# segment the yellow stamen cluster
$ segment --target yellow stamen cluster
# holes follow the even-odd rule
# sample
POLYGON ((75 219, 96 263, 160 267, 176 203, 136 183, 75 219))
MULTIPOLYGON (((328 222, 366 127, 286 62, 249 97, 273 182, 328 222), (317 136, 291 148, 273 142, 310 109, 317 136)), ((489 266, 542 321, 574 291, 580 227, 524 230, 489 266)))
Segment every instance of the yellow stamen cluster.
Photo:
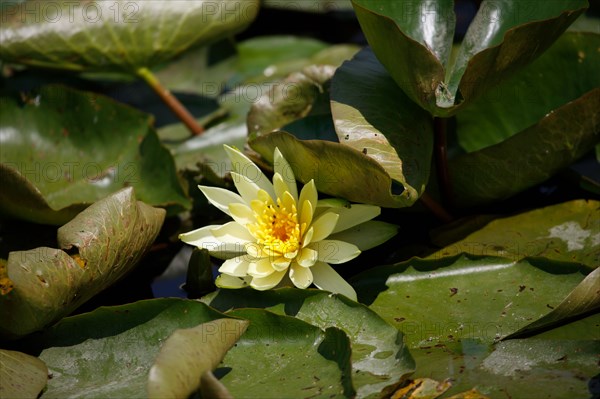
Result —
POLYGON ((295 204, 291 204, 291 210, 284 207, 279 197, 276 205, 272 203, 264 205, 261 212, 255 212, 256 223, 247 227, 257 239, 257 243, 261 246, 264 251, 268 253, 277 253, 282 255, 295 252, 300 248, 300 227, 298 220, 297 210, 295 204))

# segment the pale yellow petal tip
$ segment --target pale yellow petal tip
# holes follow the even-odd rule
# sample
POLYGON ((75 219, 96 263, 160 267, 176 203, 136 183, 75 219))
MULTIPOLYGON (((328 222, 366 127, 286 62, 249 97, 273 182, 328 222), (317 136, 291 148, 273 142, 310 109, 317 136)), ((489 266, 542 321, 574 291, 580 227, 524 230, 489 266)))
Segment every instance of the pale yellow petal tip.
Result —
POLYGON ((246 287, 250 285, 251 278, 247 277, 236 277, 225 274, 220 274, 215 281, 215 285, 220 288, 233 289, 237 289, 246 287))

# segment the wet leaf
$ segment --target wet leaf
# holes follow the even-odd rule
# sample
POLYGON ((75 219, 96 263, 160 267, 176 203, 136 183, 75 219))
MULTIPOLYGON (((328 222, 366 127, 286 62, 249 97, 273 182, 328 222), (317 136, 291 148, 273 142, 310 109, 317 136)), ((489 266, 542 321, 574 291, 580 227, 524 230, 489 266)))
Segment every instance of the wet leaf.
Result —
POLYGON ((344 331, 351 340, 353 380, 359 398, 376 397, 382 392, 390 391, 408 375, 414 367, 411 357, 403 343, 402 335, 365 306, 342 297, 315 290, 302 290, 290 288, 284 288, 262 292, 250 289, 232 290, 220 290, 203 298, 205 302, 221 311, 238 308, 264 308, 273 312, 295 317, 322 329, 336 327, 344 331))
POLYGON ((6 271, 15 288, 7 294, 0 296, 0 317, 3 321, 0 330, 1 336, 15 338, 39 330, 67 315, 96 294, 111 285, 132 270, 156 238, 162 225, 165 214, 164 210, 151 207, 141 202, 137 202, 132 188, 120 191, 105 199, 99 201, 82 212, 74 220, 58 229, 58 243, 61 249, 42 247, 27 251, 10 252, 6 271))
POLYGON ((155 1, 137 2, 118 0, 110 3, 101 1, 51 4, 38 0, 31 0, 3 10, 0 40, 4 44, 0 50, 0 58, 13 62, 30 65, 73 70, 122 71, 133 73, 142 67, 150 67, 167 61, 192 47, 208 44, 241 31, 251 23, 258 11, 258 0, 238 1, 230 0, 208 1, 203 0, 159 2, 155 1))
POLYGON ((415 357, 418 366, 414 376, 432 378, 437 380, 452 378, 454 384, 445 394, 447 398, 500 398, 508 395, 521 398, 584 398, 593 397, 594 377, 597 373, 597 354, 600 347, 599 341, 578 341, 540 340, 531 338, 523 340, 512 340, 500 343, 494 348, 469 339, 458 342, 411 350, 415 357), (467 395, 472 389, 476 389, 479 394, 467 395))
POLYGON ((598 267, 600 235, 600 202, 591 200, 576 200, 526 212, 513 216, 493 220, 480 229, 434 253, 429 258, 433 259, 465 253, 480 256, 496 256, 519 260, 525 258, 550 259, 562 262, 572 262, 592 268, 598 267))
POLYGON ((346 199, 353 202, 378 205, 384 207, 400 207, 406 202, 401 193, 403 188, 398 188, 384 169, 373 159, 362 153, 342 144, 321 140, 299 140, 286 132, 274 132, 267 135, 258 137, 249 141, 249 146, 272 164, 273 151, 277 146, 289 163, 297 179, 305 184, 313 178, 319 192, 346 199))
POLYGON ((427 260, 413 259, 399 264, 372 269, 357 276, 353 284, 361 301, 366 303, 385 320, 402 331, 409 347, 423 347, 470 338, 491 343, 509 335, 544 316, 559 305, 585 277, 585 269, 562 263, 554 263, 547 260, 527 261, 512 261, 507 259, 487 257, 478 259, 462 255, 454 258, 435 258, 427 260))
POLYGON ((36 399, 46 384, 48 377, 48 370, 44 362, 37 358, 24 353, 10 350, 0 349, 0 397, 4 398, 19 399, 36 399))
POLYGON ((177 177, 172 157, 160 143, 154 130, 150 127, 152 120, 150 116, 96 94, 57 86, 41 88, 39 94, 28 97, 23 105, 16 97, 0 97, 0 129, 3 133, 1 143, 2 174, 10 183, 0 195, 0 208, 4 213, 38 223, 61 224, 65 223, 90 204, 124 187, 133 186, 139 199, 153 205, 168 207, 173 213, 189 207, 190 203, 184 194, 177 177))
MULTIPOLYGON (((457 114, 457 133, 460 144, 467 152, 473 152, 498 143, 536 124, 550 113, 571 101, 576 100, 595 88, 600 87, 600 77, 595 73, 600 63, 600 53, 596 50, 600 45, 600 34, 566 32, 541 57, 512 77, 491 90, 457 114)), ((569 126, 560 125, 569 130, 569 137, 573 134, 569 126)))
POLYGON ((546 50, 587 7, 587 2, 583 0, 567 0, 555 1, 551 4, 531 2, 527 4, 509 1, 483 1, 469 28, 457 55, 450 65, 450 56, 455 26, 455 18, 452 1, 446 0, 436 2, 422 1, 405 3, 382 0, 353 0, 353 5, 362 29, 374 52, 396 82, 410 98, 435 116, 450 116, 464 105, 535 59, 546 50))
POLYGON ((550 326, 555 325, 567 319, 600 309, 600 268, 596 268, 554 309, 550 313, 510 335, 507 339, 522 336, 542 329, 546 329, 550 326))
POLYGON ((433 121, 429 114, 420 108, 403 93, 369 49, 364 49, 350 61, 345 62, 335 73, 331 86, 331 110, 339 142, 366 153, 383 167, 393 180, 405 187, 401 197, 405 206, 411 206, 423 192, 428 181, 433 145, 433 121))
POLYGON ((226 386, 234 397, 288 398, 309 397, 353 397, 355 393, 352 383, 352 375, 350 359, 350 343, 346 334, 337 328, 331 327, 324 330, 292 317, 279 315, 260 309, 240 309, 229 312, 229 315, 249 320, 250 324, 246 332, 234 348, 229 351, 216 373, 221 370, 227 374, 221 378, 221 382, 226 386))
POLYGON ((28 341, 32 348, 41 348, 40 358, 47 364, 53 377, 49 382, 43 398, 104 397, 108 398, 147 397, 146 389, 150 370, 161 348, 172 333, 179 329, 193 328, 200 324, 227 317, 197 301, 170 298, 141 301, 121 306, 102 307, 88 313, 66 318, 45 332, 31 337, 28 341))
POLYGON ((307 116, 313 111, 313 107, 318 98, 324 95, 329 86, 329 81, 335 71, 335 67, 329 66, 320 66, 312 65, 292 74, 282 81, 275 84, 268 92, 263 94, 252 106, 248 114, 247 123, 250 140, 268 134, 279 129, 292 122, 307 116))
POLYGON ((248 321, 231 319, 219 319, 203 323, 195 327, 175 330, 162 345, 158 355, 149 373, 148 388, 148 398, 187 398, 194 392, 201 387, 201 377, 204 373, 212 371, 220 362, 227 352, 238 340, 245 331, 248 325, 248 321))

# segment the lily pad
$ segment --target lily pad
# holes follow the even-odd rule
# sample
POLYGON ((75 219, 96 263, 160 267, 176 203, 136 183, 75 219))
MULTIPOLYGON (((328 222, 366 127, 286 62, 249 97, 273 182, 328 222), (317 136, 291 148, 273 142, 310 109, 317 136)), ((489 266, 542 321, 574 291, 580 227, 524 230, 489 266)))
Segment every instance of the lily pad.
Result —
POLYGON ((191 328, 175 330, 163 344, 155 361, 149 373, 148 388, 148 397, 158 399, 167 397, 185 399, 201 387, 201 376, 212 371, 220 362, 228 351, 238 340, 245 331, 249 321, 232 319, 219 319, 207 322, 191 328))
MULTIPOLYGON (((151 367, 161 348, 172 333, 178 329, 193 328, 200 324, 227 317, 197 301, 165 298, 138 302, 120 306, 99 308, 89 313, 66 318, 45 332, 34 336, 29 341, 33 347, 41 350, 39 357, 46 363, 53 376, 42 397, 49 398, 147 397, 146 388, 151 367)), ((234 330, 230 330, 229 334, 234 335, 234 330)))
POLYGON ((14 286, 12 290, 0 296, 0 318, 4 321, 0 327, 0 336, 13 338, 25 335, 43 328, 67 315, 96 294, 111 285, 132 270, 139 260, 154 241, 162 225, 165 214, 164 210, 154 208, 136 200, 132 187, 120 191, 105 199, 99 201, 82 212, 74 220, 58 229, 58 243, 61 249, 43 247, 27 251, 10 252, 7 265, 7 275, 14 286))
POLYGON ((209 1, 205 0, 160 2, 154 1, 135 2, 120 0, 112 2, 95 1, 82 3, 50 3, 40 0, 31 0, 3 10, 3 23, 0 29, 0 40, 3 44, 0 50, 0 58, 8 61, 30 65, 81 71, 85 70, 100 71, 124 71, 135 73, 139 68, 152 66, 163 63, 192 47, 208 44, 241 31, 249 25, 258 13, 259 0, 240 1, 234 0, 209 1))
MULTIPOLYGON (((411 350, 415 357, 418 365, 414 376, 433 378, 439 380, 452 379, 452 385, 443 397, 448 398, 455 394, 473 389, 490 398, 500 398, 509 395, 521 398, 588 398, 594 396, 593 379, 597 371, 597 354, 600 349, 600 342, 588 340, 550 340, 529 338, 531 339, 505 341, 493 346, 484 345, 474 340, 467 340, 411 350)), ((468 398, 471 396, 458 396, 458 398, 468 398)))
POLYGON ((28 97, 24 104, 15 97, 0 97, 0 128, 2 132, 0 157, 3 171, 11 183, 0 193, 0 209, 9 215, 40 223, 64 224, 86 206, 124 187, 134 186, 139 199, 153 205, 169 207, 171 212, 175 213, 189 207, 191 202, 184 194, 177 177, 172 156, 160 143, 155 132, 151 127, 152 120, 150 116, 99 95, 58 86, 43 87, 38 94, 28 97))
POLYGON ((351 340, 353 380, 359 398, 376 397, 384 391, 389 391, 402 381, 414 368, 411 357, 403 343, 403 335, 383 320, 364 305, 354 302, 343 297, 315 290, 302 290, 286 288, 262 292, 250 289, 226 290, 222 289, 205 297, 203 301, 221 311, 226 311, 237 308, 264 308, 278 314, 290 315, 320 328, 336 327, 344 331, 351 340))
POLYGON ((35 357, 16 351, 0 349, 0 395, 2 398, 27 399, 36 399, 45 386, 48 379, 48 370, 44 362, 35 357))
MULTIPOLYGON (((594 89, 600 86, 600 76, 596 73, 600 62, 600 52, 596 51, 600 44, 600 34, 566 32, 537 60, 488 92, 457 114, 457 133, 460 146, 468 152, 473 152, 498 143, 526 129, 569 102, 577 99, 594 89)), ((560 124, 560 127, 568 131, 569 137, 573 137, 576 130, 560 124)), ((554 153, 550 153, 545 158, 551 157, 554 153)))
POLYGON ((331 84, 331 110, 339 142, 366 153, 383 167, 393 180, 403 185, 404 189, 402 196, 404 206, 411 206, 423 192, 428 181, 433 147, 433 121, 430 115, 419 107, 404 94, 376 58, 371 49, 365 49, 337 69, 331 84))
POLYGON ((453 65, 449 64, 455 26, 455 18, 452 1, 420 1, 407 3, 382 0, 353 0, 353 5, 362 29, 374 52, 396 82, 410 98, 435 116, 450 116, 463 106, 535 59, 547 49, 587 7, 587 0, 562 0, 549 3, 524 3, 508 1, 483 1, 467 32, 458 54, 453 60, 453 65))
POLYGON ((597 267, 600 253, 600 202, 591 200, 577 200, 534 210, 517 215, 493 220, 480 229, 462 239, 451 244, 428 257, 434 259, 466 253, 476 256, 495 256, 518 260, 526 258, 539 259, 543 258, 564 262, 571 262, 591 268, 597 267))
POLYGON ((401 207, 405 202, 405 198, 402 194, 403 188, 393 183, 391 178, 382 166, 370 157, 343 144, 321 140, 299 140, 285 132, 275 132, 249 140, 250 147, 271 163, 273 162, 273 151, 277 146, 282 154, 289 163, 297 179, 305 184, 313 178, 318 191, 348 200, 353 202, 371 204, 386 207, 401 207))
POLYGON ((573 265, 564 264, 541 260, 536 262, 518 261, 490 257, 475 259, 462 255, 457 257, 426 260, 413 259, 406 262, 371 270, 355 277, 354 284, 360 300, 366 303, 384 319, 404 333, 409 347, 420 347, 467 339, 476 339, 484 343, 491 343, 509 335, 544 316, 560 304, 563 300, 585 277, 585 271, 573 265), (485 302, 485 312, 481 307, 485 302))
POLYGON ((307 397, 322 398, 342 398, 353 397, 355 393, 352 383, 352 375, 350 359, 350 344, 347 336, 339 329, 331 327, 324 330, 289 316, 283 316, 259 309, 241 309, 228 312, 229 315, 249 320, 250 324, 242 339, 227 354, 221 365, 221 371, 227 373, 220 379, 234 397, 289 398, 307 397))

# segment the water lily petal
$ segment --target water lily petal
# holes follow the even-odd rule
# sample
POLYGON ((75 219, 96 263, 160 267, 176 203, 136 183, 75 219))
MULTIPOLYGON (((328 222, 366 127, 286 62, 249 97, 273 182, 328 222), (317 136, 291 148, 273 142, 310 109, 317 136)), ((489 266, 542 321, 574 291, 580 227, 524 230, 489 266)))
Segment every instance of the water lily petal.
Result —
POLYGON ((373 205, 359 204, 351 204, 340 208, 331 208, 332 212, 338 213, 340 217, 332 234, 345 230, 370 220, 377 216, 381 213, 381 208, 373 205))
POLYGON ((255 239, 245 227, 236 222, 228 222, 226 224, 214 227, 211 231, 214 237, 223 242, 236 244, 243 248, 245 244, 249 243, 254 241, 255 239))
POLYGON ((283 156, 278 148, 275 148, 274 153, 274 169, 275 173, 280 175, 287 186, 287 190, 291 193, 295 201, 298 201, 298 196, 297 185, 294 173, 291 167, 287 161, 283 156))
POLYGON ((250 284, 252 287, 258 290, 267 290, 272 288, 279 284, 286 273, 286 271, 275 271, 275 272, 266 277, 258 278, 253 278, 250 284))
POLYGON ((222 274, 216 277, 215 284, 216 286, 221 288, 236 289, 242 288, 248 286, 251 280, 251 277, 247 277, 243 278, 231 276, 226 274, 222 274))
POLYGON ((356 245, 336 240, 323 240, 321 241, 312 243, 308 247, 317 251, 319 261, 337 264, 344 263, 357 257, 361 252, 356 245))
POLYGON ((318 253, 314 249, 308 248, 302 248, 296 260, 296 261, 300 266, 305 267, 310 267, 314 265, 318 259, 318 253))
POLYGON ((317 242, 322 240, 328 237, 334 230, 338 221, 339 217, 338 213, 330 212, 326 212, 313 221, 312 225, 311 225, 314 230, 314 234, 311 241, 317 242))
POLYGON ((222 188, 205 186, 199 185, 198 187, 206 197, 210 203, 226 214, 230 216, 229 208, 229 204, 234 203, 245 203, 242 197, 236 193, 222 188))
POLYGON ((313 282, 318 288, 343 295, 355 301, 357 300, 357 296, 353 287, 347 282, 328 264, 324 262, 317 262, 314 266, 310 268, 313 274, 313 282))
POLYGON ((286 258, 289 259, 293 259, 297 256, 298 252, 298 249, 297 249, 293 251, 287 251, 282 255, 286 258))
POLYGON ((278 198, 283 199, 284 193, 289 192, 289 189, 287 184, 279 173, 275 173, 273 176, 273 184, 275 192, 276 198, 278 198))
POLYGON ((229 206, 229 212, 232 218, 238 223, 243 226, 245 226, 248 224, 257 222, 256 221, 254 212, 250 207, 245 204, 241 203, 230 203, 229 206))
POLYGON ((270 196, 274 195, 273 185, 258 167, 257 165, 253 163, 250 159, 238 150, 227 145, 223 145, 232 163, 233 171, 247 177, 259 187, 267 192, 270 196))
POLYGON ((299 288, 304 289, 311 285, 313 281, 313 274, 310 268, 303 267, 295 263, 293 263, 290 268, 289 276, 294 285, 299 288))
POLYGON ((233 180, 235 186, 242 198, 244 203, 250 204, 252 200, 257 199, 258 195, 258 192, 261 188, 254 182, 247 177, 243 175, 239 174, 235 172, 231 172, 231 176, 233 180))
POLYGON ((250 263, 242 257, 239 256, 234 258, 227 260, 219 267, 219 272, 232 276, 239 277, 244 277, 249 274, 247 273, 250 263))
POLYGON ((302 245, 302 247, 306 247, 312 242, 312 238, 314 234, 314 230, 311 226, 307 231, 303 238, 302 245))
POLYGON ((288 259, 284 257, 279 257, 272 262, 272 267, 277 271, 282 271, 288 268, 291 262, 291 259, 288 259))
POLYGON ((252 242, 245 244, 244 248, 247 254, 253 258, 255 259, 264 258, 269 256, 264 249, 264 246, 261 245, 255 242, 252 242))
MULTIPOLYGON (((316 209, 318 200, 318 195, 314 180, 310 180, 307 184, 304 185, 301 191, 298 201, 299 207, 299 211, 302 211, 302 208, 305 201, 310 201, 313 213, 316 209)), ((301 214, 299 216, 300 219, 304 220, 306 217, 301 214)))
POLYGON ((210 225, 179 235, 179 239, 188 244, 193 245, 199 248, 208 250, 211 255, 220 259, 229 259, 233 257, 241 255, 245 253, 245 249, 237 243, 226 243, 215 237, 212 232, 213 229, 221 227, 221 225, 210 225))
MULTIPOLYGON (((312 221, 313 217, 313 210, 311 202, 306 200, 300 204, 299 202, 300 212, 298 217, 298 221, 302 227, 303 225, 306 230, 310 225, 312 221)), ((304 233, 301 226, 301 235, 304 233)))
POLYGON ((269 258, 263 258, 253 262, 250 262, 247 270, 247 274, 253 277, 258 278, 266 277, 275 272, 275 270, 272 266, 269 258))
POLYGON ((297 213, 296 202, 292 196, 288 191, 285 191, 281 197, 280 196, 282 206, 289 212, 293 212, 297 213))
POLYGON ((372 248, 385 242, 397 234, 398 226, 388 223, 380 221, 368 221, 361 224, 337 233, 330 235, 329 239, 334 240, 338 240, 350 243, 355 245, 362 251, 372 248))

